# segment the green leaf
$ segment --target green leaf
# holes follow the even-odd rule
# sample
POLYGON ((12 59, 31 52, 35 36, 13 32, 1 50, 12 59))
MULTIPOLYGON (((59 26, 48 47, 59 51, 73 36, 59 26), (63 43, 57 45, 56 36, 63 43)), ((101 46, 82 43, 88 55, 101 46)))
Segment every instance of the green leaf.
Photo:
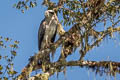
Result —
POLYGON ((22 8, 21 12, 24 13, 24 10, 22 8))
POLYGON ((8 74, 13 75, 17 73, 16 71, 9 71, 8 74))
POLYGON ((5 59, 6 59, 9 57, 7 56, 2 57, 5 59))
POLYGON ((13 74, 17 74, 19 72, 13 71, 13 74))
POLYGON ((26 4, 29 0, 25 0, 26 4))
POLYGON ((14 41, 14 44, 19 44, 19 41, 14 41))
POLYGON ((2 39, 2 36, 0 36, 0 39, 2 39))
POLYGON ((3 68, 2 65, 0 65, 0 72, 3 68))
MULTIPOLYGON (((0 75, 4 73, 0 71, 0 75)), ((0 80, 1 80, 1 79, 0 78, 0 80)))
POLYGON ((12 80, 16 80, 16 78, 12 78, 12 80))
POLYGON ((0 41, 0 45, 2 46, 3 45, 3 41, 0 41))
POLYGON ((11 54, 14 56, 16 56, 16 51, 11 51, 11 54))
POLYGON ((9 41, 9 38, 4 38, 4 39, 6 42, 9 41))
POLYGON ((0 60, 2 58, 1 54, 0 56, 0 60))
POLYGON ((14 3, 13 8, 16 8, 17 4, 15 4, 14 3))
POLYGON ((25 8, 27 11, 29 8, 29 6, 26 5, 25 8))
POLYGON ((6 77, 2 78, 5 80, 8 80, 8 78, 6 77))
POLYGON ((12 48, 18 48, 18 45, 16 44, 12 45, 9 46, 12 48))

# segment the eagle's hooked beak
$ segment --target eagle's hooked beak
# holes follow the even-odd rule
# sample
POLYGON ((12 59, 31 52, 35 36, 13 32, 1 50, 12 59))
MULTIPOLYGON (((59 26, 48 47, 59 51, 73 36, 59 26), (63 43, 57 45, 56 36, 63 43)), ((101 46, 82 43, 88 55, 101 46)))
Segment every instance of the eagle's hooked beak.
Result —
POLYGON ((45 17, 49 17, 49 14, 47 10, 45 13, 45 17))

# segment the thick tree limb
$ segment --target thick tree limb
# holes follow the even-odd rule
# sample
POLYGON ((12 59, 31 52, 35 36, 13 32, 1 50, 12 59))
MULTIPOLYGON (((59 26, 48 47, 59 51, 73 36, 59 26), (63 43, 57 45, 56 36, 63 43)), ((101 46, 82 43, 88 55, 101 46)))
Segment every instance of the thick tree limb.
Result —
POLYGON ((29 78, 28 80, 38 80, 36 79, 43 80, 48 80, 48 78, 49 76, 54 74, 55 73, 57 68, 62 68, 64 66, 68 67, 71 66, 69 67, 73 66, 86 67, 89 69, 91 69, 97 73, 102 74, 106 73, 107 74, 114 76, 115 76, 116 73, 120 73, 120 62, 108 61, 70 61, 68 62, 56 62, 51 64, 51 71, 41 74, 38 74, 34 76, 29 78))

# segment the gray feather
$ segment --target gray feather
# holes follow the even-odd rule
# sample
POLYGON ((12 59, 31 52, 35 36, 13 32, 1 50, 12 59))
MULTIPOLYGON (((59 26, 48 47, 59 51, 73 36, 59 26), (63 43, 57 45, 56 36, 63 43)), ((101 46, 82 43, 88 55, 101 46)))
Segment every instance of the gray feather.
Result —
POLYGON ((45 34, 45 28, 43 23, 45 20, 46 19, 42 20, 42 21, 39 28, 38 33, 38 49, 40 50, 41 49, 41 45, 45 34))

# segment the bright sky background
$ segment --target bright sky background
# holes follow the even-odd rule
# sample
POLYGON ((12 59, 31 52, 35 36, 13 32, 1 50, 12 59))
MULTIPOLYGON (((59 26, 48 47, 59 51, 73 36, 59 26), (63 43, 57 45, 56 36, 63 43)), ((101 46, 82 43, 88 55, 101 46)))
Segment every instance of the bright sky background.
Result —
MULTIPOLYGON (((38 52, 37 41, 37 35, 39 26, 41 21, 44 17, 44 12, 46 9, 46 7, 42 6, 41 7, 41 2, 38 3, 38 6, 25 12, 24 14, 14 8, 12 8, 12 5, 17 1, 11 0, 1 0, 0 5, 0 36, 12 38, 13 40, 17 40, 20 41, 19 49, 17 50, 18 54, 15 59, 14 61, 15 63, 15 70, 19 71, 17 72, 21 72, 21 71, 28 62, 29 57, 33 55, 38 52)), ((118 44, 119 42, 117 41, 118 43, 115 42, 115 40, 104 40, 106 41, 102 42, 102 45, 96 48, 95 48, 91 51, 89 53, 85 58, 87 60, 97 60, 95 61, 104 60, 108 60, 116 61, 120 62, 120 45, 118 44), (109 59, 108 58, 109 55, 109 59)), ((90 71, 92 70, 88 70, 85 68, 74 67, 70 68, 67 68, 67 70, 66 77, 64 77, 63 73, 60 73, 60 74, 57 79, 56 75, 53 76, 49 79, 52 80, 104 80, 106 76, 101 77, 100 78, 98 74, 96 78, 95 76, 96 76, 95 74, 90 71)), ((77 58, 78 56, 78 52, 75 52, 76 55, 70 56, 69 59, 72 57, 77 58)), ((110 80, 113 80, 113 78, 109 77, 111 78, 107 77, 106 79, 110 80)), ((120 76, 119 78, 118 76, 116 80, 120 80, 120 76)), ((41 1, 43 0, 38 0, 41 1)))

